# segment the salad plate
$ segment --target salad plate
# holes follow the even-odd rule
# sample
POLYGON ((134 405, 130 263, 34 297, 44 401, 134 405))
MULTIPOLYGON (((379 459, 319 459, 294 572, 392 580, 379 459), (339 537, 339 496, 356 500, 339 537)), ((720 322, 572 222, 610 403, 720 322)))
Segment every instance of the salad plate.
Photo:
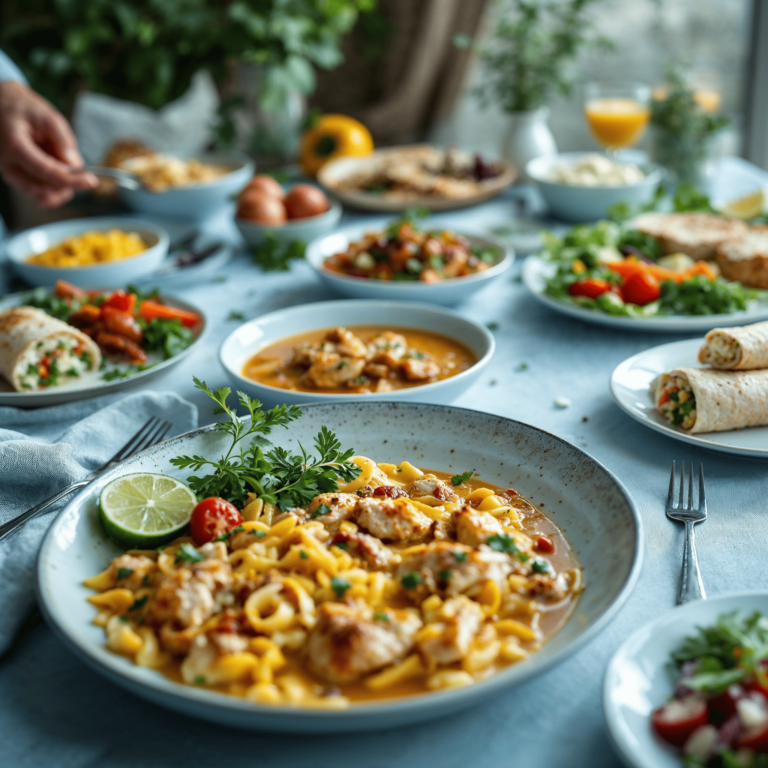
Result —
MULTIPOLYGON (((166 359, 160 352, 148 352, 148 367, 116 364, 105 357, 105 362, 102 370, 85 373, 81 378, 52 388, 28 392, 16 392, 4 379, 0 378, 0 405, 25 408, 50 406, 113 393, 149 381, 177 364, 199 347, 209 332, 209 325, 205 313, 197 307, 170 296, 160 294, 157 298, 166 306, 198 315, 198 322, 190 328, 192 339, 190 344, 166 359)), ((0 298, 0 311, 23 305, 34 292, 27 291, 0 298)))
POLYGON ((545 292, 547 281, 556 274, 558 264, 535 256, 530 256, 524 261, 522 275, 524 284, 535 298, 549 308, 566 315, 590 323, 635 331, 647 331, 663 333, 692 333, 705 332, 717 327, 748 324, 768 319, 768 303, 756 300, 750 303, 745 311, 716 314, 692 315, 670 314, 666 315, 640 316, 612 315, 602 311, 581 306, 566 299, 559 299, 545 292))
POLYGON ((323 709, 264 704, 197 685, 186 685, 106 649, 103 628, 93 624, 94 613, 84 581, 105 567, 120 551, 107 537, 99 522, 98 502, 101 490, 119 476, 145 472, 167 474, 184 481, 191 471, 176 468, 170 461, 182 454, 216 457, 225 452, 230 442, 226 433, 210 425, 157 445, 104 472, 68 504, 49 529, 38 558, 36 580, 39 605, 50 625, 76 655, 108 678, 139 696, 189 715, 237 727, 297 733, 326 733, 385 728, 410 724, 458 711, 535 677, 564 660, 598 634, 614 616, 635 585, 641 566, 643 541, 640 517, 624 487, 607 469, 574 445, 539 429, 510 419, 458 408, 412 403, 376 402, 349 402, 308 406, 288 430, 278 429, 272 436, 275 446, 295 452, 303 445, 309 447, 322 426, 332 430, 342 445, 383 461, 411 460, 417 465, 458 473, 471 466, 484 481, 505 486, 514 484, 536 504, 546 508, 556 526, 563 530, 585 574, 587 587, 567 621, 542 648, 521 661, 467 687, 358 703, 345 709, 323 709))
POLYGON ((753 427, 737 430, 696 434, 689 434, 673 426, 656 411, 651 392, 651 382, 661 373, 681 367, 703 368, 696 358, 702 340, 697 338, 658 346, 631 357, 620 364, 613 372, 610 380, 611 392, 617 404, 630 416, 645 426, 678 440, 701 447, 722 452, 759 458, 768 458, 768 427, 753 427))
POLYGON ((696 634, 698 627, 712 626, 721 615, 740 609, 742 616, 758 611, 764 615, 768 613, 768 593, 745 593, 722 596, 688 603, 671 610, 637 631, 621 646, 610 661, 604 678, 602 702, 604 714, 612 742, 625 764, 634 768, 683 768, 683 757, 656 734, 651 725, 651 715, 656 708, 668 701, 673 691, 674 683, 669 673, 670 656, 686 638, 696 634))

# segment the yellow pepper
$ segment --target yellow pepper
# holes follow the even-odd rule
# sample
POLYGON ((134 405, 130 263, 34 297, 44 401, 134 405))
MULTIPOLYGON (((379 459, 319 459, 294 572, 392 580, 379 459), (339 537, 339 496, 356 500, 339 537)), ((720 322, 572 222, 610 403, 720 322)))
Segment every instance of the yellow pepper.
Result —
POLYGON ((300 160, 302 168, 307 175, 314 177, 323 165, 334 159, 347 156, 362 156, 370 154, 374 147, 373 140, 367 128, 357 120, 343 115, 327 114, 320 117, 317 122, 303 133, 300 150, 300 160))

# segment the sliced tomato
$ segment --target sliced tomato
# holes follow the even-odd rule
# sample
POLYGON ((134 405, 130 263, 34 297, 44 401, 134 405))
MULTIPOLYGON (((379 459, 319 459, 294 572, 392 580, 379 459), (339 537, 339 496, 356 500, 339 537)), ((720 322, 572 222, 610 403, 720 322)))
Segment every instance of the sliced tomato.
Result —
POLYGON ((573 296, 581 296, 595 299, 604 293, 614 290, 614 285, 605 280, 594 278, 586 278, 573 283, 569 286, 568 293, 573 296))
POLYGON ((535 551, 548 554, 552 554, 555 550, 555 546, 551 539, 545 536, 541 535, 536 538, 534 546, 535 551))
POLYGON ((657 300, 661 294, 661 290, 658 280, 650 273, 639 272, 628 277, 621 287, 621 293, 625 302, 643 306, 657 300))
POLYGON ((673 700, 656 709, 651 716, 651 722, 658 735, 667 742, 681 748, 694 731, 708 722, 708 708, 707 701, 697 696, 690 696, 681 700, 673 700))
POLYGON ((709 700, 709 712, 712 722, 719 725, 733 716, 736 712, 736 702, 745 696, 746 691, 741 685, 735 684, 730 686, 724 691, 717 696, 709 700))
POLYGON ((194 542, 198 546, 214 540, 228 532, 233 528, 242 523, 242 518, 237 508, 229 502, 219 497, 209 497, 199 502, 193 511, 190 521, 190 529, 194 542))
POLYGON ((133 312, 137 298, 135 293, 128 293, 122 289, 117 289, 112 295, 107 298, 102 307, 110 307, 114 309, 129 313, 133 312))
POLYGON ((86 291, 64 280, 57 280, 55 284, 55 288, 54 292, 57 297, 62 298, 82 298, 88 295, 86 291))
POLYGON ((145 300, 140 303, 139 314, 148 322, 156 318, 163 319, 179 319, 182 325, 189 327, 195 326, 199 319, 198 315, 179 308, 172 307, 149 300, 145 300))

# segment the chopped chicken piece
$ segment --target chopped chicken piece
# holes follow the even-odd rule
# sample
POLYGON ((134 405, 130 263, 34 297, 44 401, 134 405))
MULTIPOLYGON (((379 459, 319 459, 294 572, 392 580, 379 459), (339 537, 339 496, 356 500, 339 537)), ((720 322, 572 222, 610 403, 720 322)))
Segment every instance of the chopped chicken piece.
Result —
POLYGON ((256 535, 256 530, 242 530, 231 534, 227 542, 230 550, 234 551, 247 548, 252 544, 261 540, 256 535))
POLYGON ((406 498, 398 498, 394 499, 375 496, 369 498, 359 499, 355 512, 355 521, 363 528, 378 538, 398 542, 408 542, 421 540, 426 536, 432 524, 432 520, 419 510, 406 498))
POLYGON ((420 381, 435 378, 440 374, 440 368, 438 364, 432 361, 411 357, 402 362, 400 368, 404 376, 411 381, 420 381))
POLYGON ((484 543, 489 536, 498 535, 503 535, 504 531, 499 521, 488 512, 479 512, 466 505, 462 510, 455 512, 453 516, 455 522, 458 541, 462 544, 475 548, 484 543))
POLYGON ((112 561, 110 568, 111 573, 115 579, 116 586, 134 591, 140 588, 143 584, 145 578, 155 565, 154 561, 147 557, 127 554, 123 554, 112 561))
POLYGON ((205 560, 164 577, 148 607, 147 620, 153 623, 161 623, 171 621, 182 627, 199 626, 223 605, 233 601, 233 596, 226 590, 234 583, 231 568, 227 561, 205 560))
POLYGON ((513 570, 513 564, 509 555, 488 549, 476 550, 463 545, 445 542, 435 542, 428 545, 424 551, 415 553, 405 557, 397 572, 397 578, 402 582, 405 576, 407 594, 415 600, 420 600, 430 594, 436 593, 451 596, 466 593, 490 579, 500 585, 513 570))
POLYGON ((451 518, 447 520, 435 520, 432 525, 431 532, 432 537, 437 541, 444 541, 451 538, 455 531, 455 527, 453 519, 451 518))
POLYGON ((386 331, 373 339, 369 346, 369 354, 371 363, 380 363, 394 369, 407 350, 407 342, 404 336, 390 331, 386 331))
POLYGON ((204 544, 198 548, 199 553, 204 555, 207 560, 227 560, 227 546, 225 542, 221 541, 212 541, 204 544))
POLYGON ((379 569, 386 568, 392 560, 393 552, 376 537, 357 531, 346 531, 342 530, 337 533, 332 540, 332 544, 344 546, 351 555, 363 558, 370 568, 379 569))
POLYGON ((432 635, 419 641, 419 648, 422 653, 433 665, 450 664, 463 658, 467 653, 484 619, 482 608, 474 601, 462 595, 448 600, 442 605, 436 623, 441 632, 438 636, 432 635))
POLYGON ((368 354, 368 349, 365 343, 353 333, 344 327, 338 327, 326 333, 326 339, 336 345, 336 350, 339 355, 354 358, 366 358, 368 354))
POLYGON ((388 610, 385 615, 375 615, 371 607, 360 601, 349 604, 331 602, 320 605, 318 622, 310 633, 307 643, 308 665, 315 673, 335 683, 347 683, 404 658, 414 645, 416 632, 422 627, 422 621, 413 609, 388 610))
POLYGON ((182 663, 180 669, 183 681, 188 684, 196 684, 201 681, 208 685, 229 681, 229 677, 225 672, 223 677, 212 669, 214 662, 223 654, 243 652, 248 646, 248 638, 228 633, 210 632, 198 634, 193 640, 188 654, 182 663))
POLYGON ((381 378, 383 379, 379 379, 375 388, 375 392, 381 393, 382 392, 388 392, 393 391, 394 387, 392 383, 389 379, 381 378))
POLYGON ((354 359, 344 358, 335 353, 322 353, 315 356, 305 376, 310 383, 320 388, 334 388, 342 386, 361 375, 365 366, 365 359, 361 358, 354 359))
POLYGON ((540 598, 552 602, 557 602, 564 599, 568 593, 568 585, 566 579, 565 574, 561 573, 556 576, 552 573, 534 574, 529 578, 528 585, 528 594, 532 597, 540 598))
POLYGON ((459 498, 453 489, 443 481, 431 474, 427 474, 413 481, 408 490, 408 495, 412 498, 416 498, 424 496, 433 496, 441 501, 455 501, 459 498))
POLYGON ((355 494, 337 493, 325 493, 314 498, 307 508, 306 520, 316 520, 324 525, 329 530, 336 530, 341 522, 351 517, 360 499, 355 494), (323 514, 317 514, 322 505, 330 509, 323 514))
POLYGON ((388 377, 391 369, 387 365, 370 363, 364 367, 364 374, 372 378, 380 379, 388 377))

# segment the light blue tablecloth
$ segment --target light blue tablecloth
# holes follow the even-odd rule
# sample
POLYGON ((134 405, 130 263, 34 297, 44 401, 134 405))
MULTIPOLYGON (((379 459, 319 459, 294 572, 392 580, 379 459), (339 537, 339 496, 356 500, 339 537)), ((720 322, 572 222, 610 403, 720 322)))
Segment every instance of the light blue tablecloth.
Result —
MULTIPOLYGON (((570 320, 539 305, 518 281, 519 263, 507 279, 458 308, 476 321, 499 323, 497 352, 485 377, 455 404, 523 420, 561 436, 589 452, 621 478, 633 496, 645 523, 646 556, 639 584, 619 615, 599 637, 564 664, 531 682, 474 709, 439 721, 389 732, 321 737, 283 736, 241 732, 183 718, 127 694, 73 657, 46 626, 38 626, 22 639, 12 656, 0 664, 0 765, 117 768, 140 765, 178 768, 225 763, 233 768, 263 766, 286 768, 374 768, 397 765, 419 768, 514 765, 548 768, 615 768, 620 762, 610 746, 601 710, 601 681, 609 657, 632 631, 674 605, 682 552, 682 529, 665 519, 663 509, 671 460, 702 461, 707 475, 710 518, 696 533, 703 577, 710 595, 747 589, 768 589, 765 507, 768 464, 696 449, 650 431, 625 416, 611 400, 607 379, 615 366, 630 355, 681 336, 612 331, 570 320), (573 402, 567 410, 555 407, 553 400, 563 395, 573 402)), ((242 256, 231 263, 224 274, 228 281, 178 291, 180 297, 206 307, 214 326, 205 348, 154 383, 155 388, 173 390, 199 406, 201 423, 207 422, 211 405, 192 388, 193 373, 215 386, 226 382, 217 358, 218 345, 236 324, 225 320, 232 310, 240 310, 249 318, 281 307, 328 298, 305 264, 286 275, 263 275, 242 256)), ((513 208, 509 196, 477 208, 442 217, 456 228, 480 229, 509 222, 513 208)), ((768 175, 734 159, 721 167, 717 196, 728 197, 768 182, 768 175)), ((209 224, 220 235, 233 233, 222 218, 209 224)))

